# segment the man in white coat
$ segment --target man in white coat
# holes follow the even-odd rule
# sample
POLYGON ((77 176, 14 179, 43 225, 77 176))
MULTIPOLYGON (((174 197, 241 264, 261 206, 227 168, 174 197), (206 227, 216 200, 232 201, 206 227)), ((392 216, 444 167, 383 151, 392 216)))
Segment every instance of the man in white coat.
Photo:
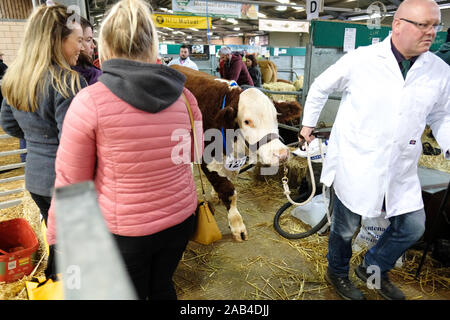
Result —
POLYGON ((187 45, 183 44, 180 48, 180 57, 173 60, 169 62, 168 66, 175 65, 179 65, 191 68, 198 71, 198 67, 196 63, 192 61, 189 57, 189 48, 187 45))
POLYGON ((361 221, 361 216, 378 217, 383 207, 391 223, 376 244, 365 254, 363 263, 354 270, 357 276, 368 284, 375 284, 378 292, 386 299, 404 299, 404 293, 390 282, 388 272, 403 253, 422 237, 425 227, 425 216, 420 183, 417 173, 417 164, 422 150, 421 137, 427 123, 430 127, 446 158, 450 160, 450 67, 443 61, 428 51, 438 31, 442 29, 439 6, 432 0, 404 0, 396 11, 392 25, 392 36, 387 37, 383 42, 354 50, 345 55, 316 78, 309 91, 304 110, 301 134, 309 143, 315 138, 311 134, 329 94, 335 91, 344 93, 330 137, 327 155, 322 169, 321 182, 328 186, 333 185, 337 198, 334 205, 329 240, 327 281, 334 286, 339 295, 346 299, 364 299, 362 292, 356 288, 348 278, 350 259, 352 255, 351 240, 361 221))

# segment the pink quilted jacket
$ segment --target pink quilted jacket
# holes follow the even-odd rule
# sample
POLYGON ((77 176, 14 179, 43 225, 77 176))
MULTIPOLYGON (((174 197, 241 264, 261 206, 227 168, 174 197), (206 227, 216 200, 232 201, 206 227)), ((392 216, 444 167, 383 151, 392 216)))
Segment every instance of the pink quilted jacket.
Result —
MULTIPOLYGON (((55 166, 56 172, 55 188, 92 179, 95 184, 100 207, 108 228, 114 234, 125 236, 139 236, 150 235, 180 223, 194 213, 197 205, 197 195, 189 160, 177 165, 172 159, 173 150, 179 150, 183 145, 192 152, 191 125, 183 96, 178 97, 174 103, 161 111, 151 113, 136 108, 118 97, 101 81, 84 89, 74 98, 65 118, 55 166), (171 135, 178 129, 184 129, 183 138, 171 135)), ((196 130, 201 151, 203 151, 203 142, 202 117, 195 98, 186 88, 182 90, 189 100, 196 124, 196 130)), ((47 240, 51 245, 56 242, 53 202, 49 212, 47 240)))

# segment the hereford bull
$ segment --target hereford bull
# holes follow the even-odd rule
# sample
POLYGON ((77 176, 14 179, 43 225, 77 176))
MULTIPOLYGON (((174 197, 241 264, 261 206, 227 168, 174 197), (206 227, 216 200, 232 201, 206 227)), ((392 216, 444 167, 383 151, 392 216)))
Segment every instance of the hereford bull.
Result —
POLYGON ((279 102, 271 101, 266 95, 256 88, 244 90, 238 86, 230 87, 228 83, 208 74, 185 67, 175 65, 171 66, 185 75, 186 79, 185 87, 190 90, 197 99, 199 108, 202 112, 203 126, 205 133, 205 150, 201 167, 219 198, 227 208, 229 226, 234 239, 240 241, 248 239, 248 234, 242 218, 237 208, 237 193, 231 181, 240 171, 230 170, 227 154, 236 156, 243 149, 252 163, 258 161, 265 165, 276 166, 289 157, 289 150, 280 140, 278 133, 278 122, 283 123, 294 119, 298 119, 301 113, 301 106, 296 102, 279 102), (212 129, 222 129, 222 132, 237 131, 232 140, 226 139, 231 143, 225 142, 228 148, 221 148, 221 155, 215 154, 212 150, 212 157, 207 157, 208 145, 214 141, 208 141, 206 133, 212 129))

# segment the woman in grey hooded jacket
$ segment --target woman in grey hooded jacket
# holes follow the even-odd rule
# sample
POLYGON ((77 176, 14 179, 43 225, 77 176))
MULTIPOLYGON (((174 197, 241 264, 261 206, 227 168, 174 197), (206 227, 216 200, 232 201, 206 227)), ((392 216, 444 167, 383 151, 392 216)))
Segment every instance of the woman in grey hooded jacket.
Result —
POLYGON ((55 178, 55 160, 64 118, 72 99, 79 90, 87 85, 70 67, 76 64, 82 45, 83 34, 80 24, 71 21, 72 14, 68 13, 67 7, 60 5, 42 5, 35 10, 27 21, 24 38, 19 48, 18 55, 7 71, 2 80, 2 90, 4 98, 1 108, 1 126, 6 133, 15 137, 27 140, 27 161, 25 169, 25 178, 26 188, 37 205, 46 224, 55 178))

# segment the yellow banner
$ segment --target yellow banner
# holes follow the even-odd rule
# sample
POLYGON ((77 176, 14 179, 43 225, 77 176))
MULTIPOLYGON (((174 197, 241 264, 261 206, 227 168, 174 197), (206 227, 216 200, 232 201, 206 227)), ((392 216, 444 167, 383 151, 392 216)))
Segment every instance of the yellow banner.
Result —
MULTIPOLYGON (((157 14, 153 14, 152 17, 156 27, 183 28, 188 28, 207 29, 207 18, 199 16, 191 16, 171 15, 157 14)), ((209 18, 209 28, 211 28, 211 18, 209 18)))

